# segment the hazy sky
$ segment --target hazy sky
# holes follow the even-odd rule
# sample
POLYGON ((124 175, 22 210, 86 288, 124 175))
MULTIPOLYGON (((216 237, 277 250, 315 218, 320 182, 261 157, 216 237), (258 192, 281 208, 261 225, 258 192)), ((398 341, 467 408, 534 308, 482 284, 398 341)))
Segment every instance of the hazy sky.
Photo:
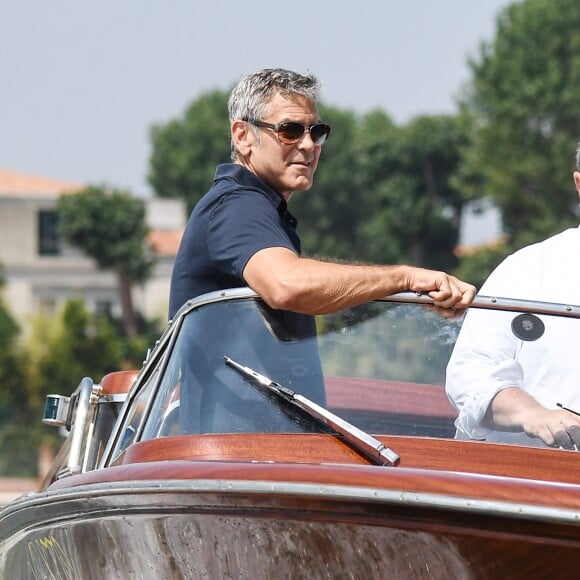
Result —
POLYGON ((497 15, 511 0, 301 0, 283 3, 273 0, 209 0, 101 0, 92 3, 75 0, 5 0, 0 8, 0 167, 80 183, 105 183, 141 194, 149 192, 146 177, 150 153, 149 130, 152 124, 163 123, 182 115, 187 105, 203 92, 216 88, 227 90, 240 76, 264 67, 282 67, 317 73, 323 84, 323 102, 362 113, 379 106, 401 124, 417 114, 455 113, 455 100, 463 83, 469 78, 468 56, 476 56, 481 40, 493 40, 497 15))

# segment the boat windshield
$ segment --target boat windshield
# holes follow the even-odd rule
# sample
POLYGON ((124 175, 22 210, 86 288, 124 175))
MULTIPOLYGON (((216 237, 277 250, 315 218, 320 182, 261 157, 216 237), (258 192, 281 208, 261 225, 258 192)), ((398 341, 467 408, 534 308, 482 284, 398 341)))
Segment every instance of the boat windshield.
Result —
MULTIPOLYGON (((246 379, 224 362, 224 357, 231 358, 316 403, 368 433, 453 438, 456 434, 457 411, 445 391, 447 367, 466 314, 460 311, 451 316, 427 304, 399 301, 376 301, 331 314, 289 321, 287 313, 272 310, 254 296, 206 302, 181 316, 176 338, 159 364, 161 368, 148 411, 139 415, 140 427, 132 426, 140 440, 176 435, 219 433, 302 433, 325 432, 325 428, 295 406, 250 385, 246 379)), ((570 336, 579 323, 575 318, 531 315, 522 311, 470 310, 469 316, 480 317, 471 325, 481 329, 494 319, 511 328, 516 358, 524 352, 527 358, 537 358, 541 341, 525 334, 530 322, 540 321, 545 329, 556 323, 560 331, 570 336)), ((559 400, 544 402, 553 408, 559 400)))

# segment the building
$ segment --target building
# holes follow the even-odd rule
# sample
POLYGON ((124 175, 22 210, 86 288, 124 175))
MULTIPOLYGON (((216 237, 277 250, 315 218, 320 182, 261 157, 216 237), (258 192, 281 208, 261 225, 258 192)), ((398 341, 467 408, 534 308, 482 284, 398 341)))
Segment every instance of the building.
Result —
MULTIPOLYGON (((109 311, 120 316, 120 304, 116 276, 111 272, 99 270, 95 262, 78 250, 62 243, 56 233, 56 204, 59 197, 82 190, 82 185, 0 169, 0 265, 6 283, 3 296, 12 314, 25 326, 30 317, 40 313, 54 313, 69 299, 81 298, 90 311, 109 311)), ((152 276, 143 286, 134 289, 134 307, 148 319, 166 319, 171 271, 185 223, 185 208, 181 201, 145 197, 147 223, 151 229, 148 241, 156 260, 152 276)))

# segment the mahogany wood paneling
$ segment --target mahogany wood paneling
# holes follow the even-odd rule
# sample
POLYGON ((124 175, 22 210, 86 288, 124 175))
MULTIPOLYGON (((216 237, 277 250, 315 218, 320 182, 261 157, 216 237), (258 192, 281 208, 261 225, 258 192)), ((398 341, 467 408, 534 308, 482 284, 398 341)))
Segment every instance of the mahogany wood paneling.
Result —
POLYGON ((436 417, 454 419, 457 415, 447 397, 443 386, 428 384, 360 378, 338 377, 329 376, 324 379, 328 406, 337 409, 363 409, 372 411, 436 417))
POLYGON ((384 443, 401 455, 401 464, 397 467, 372 466, 332 435, 236 435, 173 436, 132 445, 121 458, 117 466, 57 481, 52 487, 59 488, 94 482, 148 479, 168 479, 213 478, 311 482, 323 484, 374 486, 379 488, 508 501, 523 501, 537 504, 580 508, 580 465, 577 453, 572 452, 448 440, 433 440, 403 437, 381 438, 384 443))
MULTIPOLYGON (((401 456, 400 467, 479 473, 483 474, 561 482, 580 483, 580 453, 573 451, 559 450, 458 440, 392 436, 377 436, 378 440, 401 456)), ((136 463, 166 459, 210 460, 233 461, 263 461, 307 463, 349 463, 368 466, 368 461, 354 450, 339 437, 328 435, 292 434, 212 434, 161 438, 132 445, 120 459, 120 463, 136 463)))
POLYGON ((109 373, 103 377, 100 383, 102 390, 102 394, 106 395, 119 394, 124 394, 128 393, 133 384, 135 377, 138 375, 139 371, 135 370, 126 370, 122 371, 117 371, 109 373))

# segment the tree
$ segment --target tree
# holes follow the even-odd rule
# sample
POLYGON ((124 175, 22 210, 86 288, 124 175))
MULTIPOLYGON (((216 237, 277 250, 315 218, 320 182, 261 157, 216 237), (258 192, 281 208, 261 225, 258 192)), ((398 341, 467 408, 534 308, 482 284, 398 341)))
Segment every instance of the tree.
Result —
POLYGON ((527 0, 510 5, 499 17, 497 35, 493 42, 483 44, 477 58, 470 62, 473 78, 460 104, 473 123, 472 141, 466 152, 463 170, 464 186, 471 188, 471 195, 489 195, 503 214, 504 227, 517 247, 546 236, 578 222, 571 173, 574 168, 574 152, 580 130, 580 4, 576 0, 527 0))
MULTIPOLYGON (((153 147, 148 178, 156 194, 161 197, 174 197, 186 200, 189 212, 211 185, 217 164, 231 161, 228 112, 227 108, 228 92, 213 91, 202 95, 190 104, 182 118, 175 119, 164 125, 153 126, 150 133, 153 147)), ((352 232, 358 227, 353 215, 357 205, 352 204, 355 176, 351 148, 356 122, 354 114, 320 105, 321 117, 333 124, 333 133, 322 154, 324 161, 320 164, 313 189, 309 192, 297 194, 292 201, 292 209, 299 217, 304 250, 308 253, 315 253, 327 256, 348 256, 355 255, 352 232)))
POLYGON ((365 138, 360 140, 358 155, 360 160, 361 184, 360 202, 366 207, 368 212, 362 225, 364 243, 372 261, 402 263, 445 269, 449 269, 455 262, 453 252, 458 240, 461 210, 465 201, 461 192, 455 187, 453 178, 467 137, 458 118, 451 116, 420 116, 403 126, 395 126, 379 112, 374 112, 362 119, 361 133, 365 138))
POLYGON ((217 164, 231 161, 229 130, 229 122, 227 106, 228 92, 212 91, 201 96, 189 105, 183 117, 171 121, 166 124, 153 125, 150 132, 152 147, 148 180, 157 196, 184 199, 189 211, 209 188, 212 182, 217 164))
POLYGON ((24 366, 18 343, 20 328, 0 296, 0 425, 13 416, 23 402, 24 377, 23 372, 24 366))
MULTIPOLYGON (((28 380, 25 373, 29 366, 20 342, 20 328, 0 296, 0 476, 36 476, 37 457, 34 451, 35 447, 31 442, 31 433, 39 432, 40 422, 39 417, 37 425, 31 425, 27 395, 28 380)), ((0 279, 0 290, 4 283, 0 279)))
POLYGON ((323 147, 313 185, 310 190, 293 194, 289 207, 299 220, 299 233, 304 254, 338 258, 365 258, 360 254, 364 248, 359 239, 359 229, 361 218, 367 212, 359 200, 360 187, 359 183, 358 162, 353 153, 358 127, 356 118, 353 113, 319 104, 319 113, 322 119, 331 124, 332 132, 327 143, 323 147))
POLYGON ((123 324, 127 337, 134 337, 137 333, 136 318, 131 293, 133 284, 144 282, 150 274, 153 265, 153 261, 147 250, 146 241, 148 230, 145 220, 145 209, 143 201, 125 191, 110 189, 105 186, 90 186, 77 194, 65 195, 60 198, 58 204, 59 232, 70 244, 78 247, 95 260, 101 269, 110 269, 116 272, 119 282, 123 324))
MULTIPOLYGON (((297 215, 303 252, 308 255, 381 262, 410 261, 417 264, 446 267, 453 262, 452 250, 458 238, 459 216, 463 199, 452 180, 459 158, 459 151, 464 141, 463 124, 451 117, 422 117, 406 127, 397 127, 386 113, 377 110, 360 119, 352 113, 319 103, 319 114, 334 127, 329 140, 324 146, 313 187, 308 191, 295 193, 289 208, 297 215)), ((149 178, 158 196, 185 198, 191 209, 209 187, 217 164, 229 160, 230 145, 227 112, 227 94, 215 91, 201 96, 189 106, 184 117, 152 129, 153 150, 149 178)))
POLYGON ((460 259, 458 267, 454 269, 453 274, 463 280, 467 280, 478 288, 480 288, 486 280, 489 275, 504 258, 515 249, 511 246, 506 241, 500 240, 495 243, 476 248, 471 251, 460 259))
POLYGON ((71 300, 66 303, 63 309, 56 317, 36 317, 32 335, 28 341, 27 350, 32 362, 28 379, 29 386, 27 396, 30 406, 36 408, 43 404, 47 394, 54 391, 56 385, 61 389, 73 391, 84 376, 90 376, 97 382, 107 373, 123 368, 124 364, 126 340, 118 335, 114 327, 104 314, 90 314, 80 300, 71 300))
MULTIPOLYGON (((14 379, 9 392, 0 392, 2 404, 8 404, 9 411, 0 423, 0 476, 37 476, 37 453, 42 443, 50 443, 55 449, 61 442, 57 430, 40 423, 47 394, 55 393, 67 395, 73 392, 83 376, 90 376, 97 382, 108 372, 122 368, 126 364, 127 340, 119 336, 111 322, 103 315, 93 315, 88 313, 81 301, 69 301, 57 316, 38 316, 33 320, 32 331, 19 349, 18 380, 14 379)), ((137 361, 129 361, 132 368, 138 368, 137 361)))

